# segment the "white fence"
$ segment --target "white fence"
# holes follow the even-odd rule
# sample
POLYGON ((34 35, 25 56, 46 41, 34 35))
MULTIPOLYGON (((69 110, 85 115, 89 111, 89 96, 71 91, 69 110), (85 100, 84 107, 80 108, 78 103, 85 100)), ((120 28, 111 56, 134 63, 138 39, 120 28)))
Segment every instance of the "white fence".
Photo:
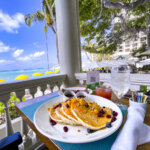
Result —
MULTIPOLYGON (((29 135, 29 131, 27 126, 23 119, 19 118, 16 119, 11 122, 8 110, 9 108, 8 103, 10 98, 10 94, 11 92, 15 92, 17 97, 21 100, 23 96, 24 97, 28 99, 30 99, 34 97, 40 96, 44 94, 48 94, 54 91, 56 88, 58 91, 66 78, 67 75, 57 75, 59 76, 55 76, 43 78, 32 79, 8 83, 0 84, 0 103, 1 101, 4 105, 5 115, 6 124, 0 125, 0 130, 1 134, 0 138, 2 138, 11 134, 17 129, 19 132, 21 129, 24 142, 23 141, 24 147, 24 149, 31 149, 27 146, 31 145, 32 148, 35 144, 29 135), (13 126, 12 128, 12 123, 13 121, 13 126), (5 131, 3 130, 6 129, 5 131), (31 144, 26 144, 29 143, 31 144)), ((147 85, 148 89, 150 89, 150 74, 131 74, 131 90, 139 90, 140 85, 147 85)), ((100 81, 103 81, 106 85, 110 86, 110 73, 100 73, 100 81)), ((76 79, 80 81, 83 85, 86 81, 87 74, 85 73, 75 73, 76 79)), ((34 138, 37 140, 37 137, 34 138)))
MULTIPOLYGON (((23 145, 24 149, 31 149, 36 144, 31 138, 28 133, 29 133, 29 129, 27 125, 23 119, 18 119, 18 118, 13 121, 11 121, 9 114, 9 107, 8 103, 10 100, 10 93, 12 93, 12 92, 17 95, 15 96, 20 99, 21 102, 23 97, 26 99, 32 99, 30 98, 41 96, 45 94, 48 94, 55 91, 55 90, 59 90, 61 86, 66 78, 67 75, 58 75, 54 76, 34 79, 23 80, 15 82, 10 82, 2 84, 0 84, 0 103, 1 101, 4 105, 4 107, 5 115, 0 116, 3 117, 5 117, 5 124, 1 125, 0 128, 0 132, 4 134, 7 136, 13 133, 15 129, 16 132, 16 127, 16 125, 18 129, 17 130, 21 130, 22 131, 23 141, 23 145), (22 127, 18 128, 19 124, 22 127), (12 127, 12 122, 13 122, 13 126, 12 127), (5 132, 4 130, 5 128, 5 132)), ((1 134, 1 138, 3 138, 5 136, 1 134)))
MULTIPOLYGON (((130 77, 130 82, 131 84, 130 89, 133 90, 138 90, 140 89, 140 85, 145 85, 149 88, 147 89, 150 89, 150 74, 131 74, 130 77)), ((110 86, 110 73, 100 73, 100 81, 104 82, 106 84, 104 85, 110 86)), ((80 81, 81 85, 82 84, 86 82, 87 74, 85 73, 77 73, 75 74, 76 78, 77 79, 80 81)))

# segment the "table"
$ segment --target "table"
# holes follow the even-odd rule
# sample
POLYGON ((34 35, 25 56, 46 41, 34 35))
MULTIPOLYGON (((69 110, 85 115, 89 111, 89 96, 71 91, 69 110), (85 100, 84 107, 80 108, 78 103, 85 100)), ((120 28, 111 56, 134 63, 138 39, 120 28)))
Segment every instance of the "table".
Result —
MULTIPOLYGON (((58 92, 55 92, 53 93, 39 97, 34 99, 28 100, 24 102, 17 103, 15 107, 18 112, 23 118, 30 127, 37 135, 41 140, 49 149, 54 150, 59 150, 63 149, 59 146, 62 145, 63 145, 64 148, 63 142, 61 145, 60 143, 62 142, 56 142, 58 141, 51 140, 40 133, 36 128, 33 122, 33 117, 34 113, 37 108, 35 104, 38 103, 38 104, 41 103, 41 104, 45 101, 54 97, 56 97, 58 96, 58 92), (26 109, 30 109, 28 111, 24 110, 26 109)), ((78 145, 74 146, 76 144, 68 144, 68 145, 64 143, 65 145, 65 149, 63 150, 74 150, 82 148, 80 146, 77 149, 77 146, 78 145)), ((146 122, 149 126, 150 124, 150 104, 148 104, 147 111, 145 119, 145 124, 146 122)), ((138 146, 137 150, 149 150, 150 144, 150 143, 146 144, 143 145, 139 146, 138 146)), ((122 103, 126 105, 126 106, 130 105, 128 103, 128 99, 124 98, 122 99, 122 103)), ((90 148, 91 144, 84 144, 84 147, 88 150, 88 149, 91 150, 90 148)), ((112 94, 112 99, 115 101, 118 99, 113 95, 112 94)), ((116 137, 118 133, 116 132, 115 131, 114 135, 110 135, 116 137)), ((98 150, 101 148, 99 146, 98 150)), ((108 141, 110 140, 108 137, 108 141)), ((123 123, 124 124, 125 120, 123 123)), ((96 144, 98 144, 97 142, 96 144)))

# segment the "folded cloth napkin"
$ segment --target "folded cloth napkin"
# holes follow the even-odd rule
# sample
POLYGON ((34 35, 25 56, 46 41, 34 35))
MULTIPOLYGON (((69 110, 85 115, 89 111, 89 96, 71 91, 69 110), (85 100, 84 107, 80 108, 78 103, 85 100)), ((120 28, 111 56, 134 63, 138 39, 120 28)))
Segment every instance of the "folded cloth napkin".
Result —
POLYGON ((126 122, 123 128, 119 134, 117 138, 112 146, 111 150, 136 150, 137 146, 145 143, 150 142, 150 126, 147 125, 143 123, 145 115, 146 105, 146 103, 139 103, 131 101, 130 102, 130 107, 128 109, 128 114, 126 122))

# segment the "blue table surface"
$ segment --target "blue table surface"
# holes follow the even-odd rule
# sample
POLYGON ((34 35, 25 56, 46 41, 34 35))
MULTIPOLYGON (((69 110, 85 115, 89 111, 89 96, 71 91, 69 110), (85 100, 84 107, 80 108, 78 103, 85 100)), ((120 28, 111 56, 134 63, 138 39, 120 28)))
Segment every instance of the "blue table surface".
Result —
MULTIPOLYGON (((61 149, 66 150, 110 150, 112 145, 114 142, 119 132, 119 128, 115 133, 108 137, 104 139, 97 141, 89 143, 80 144, 76 144, 66 143, 60 142, 55 140, 55 141, 53 140, 61 149)), ((33 120, 34 114, 35 112, 39 107, 41 105, 47 101, 54 98, 59 96, 58 93, 59 92, 55 92, 53 93, 36 98, 32 99, 33 100, 28 100, 24 102, 17 103, 16 105, 32 122, 33 120)), ((122 110, 123 116, 125 115, 127 108, 125 107, 124 106, 122 110)))

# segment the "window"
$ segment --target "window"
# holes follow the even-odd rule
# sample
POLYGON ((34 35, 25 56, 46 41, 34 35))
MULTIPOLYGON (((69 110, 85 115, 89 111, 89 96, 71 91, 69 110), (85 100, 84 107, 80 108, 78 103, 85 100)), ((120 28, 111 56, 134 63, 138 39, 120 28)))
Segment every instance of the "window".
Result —
POLYGON ((120 46, 119 45, 119 49, 122 49, 124 47, 120 46))
POLYGON ((133 51, 138 49, 136 48, 138 47, 133 47, 132 51, 133 49, 133 51))
POLYGON ((130 41, 128 39, 125 43, 125 45, 126 47, 130 47, 130 41))
POLYGON ((132 46, 134 50, 137 49, 137 43, 134 43, 132 46))
POLYGON ((146 41, 144 41, 140 43, 142 44, 142 45, 146 43, 146 41))
POLYGON ((141 39, 140 37, 141 42, 142 42, 146 41, 146 37, 142 37, 141 39))
POLYGON ((131 46, 136 47, 137 47, 137 43, 135 43, 131 46))
POLYGON ((124 45, 127 47, 130 47, 130 45, 128 44, 124 45))
POLYGON ((146 35, 143 31, 141 34, 141 36, 145 36, 146 35))
POLYGON ((127 52, 131 51, 130 50, 129 48, 124 50, 127 52))

